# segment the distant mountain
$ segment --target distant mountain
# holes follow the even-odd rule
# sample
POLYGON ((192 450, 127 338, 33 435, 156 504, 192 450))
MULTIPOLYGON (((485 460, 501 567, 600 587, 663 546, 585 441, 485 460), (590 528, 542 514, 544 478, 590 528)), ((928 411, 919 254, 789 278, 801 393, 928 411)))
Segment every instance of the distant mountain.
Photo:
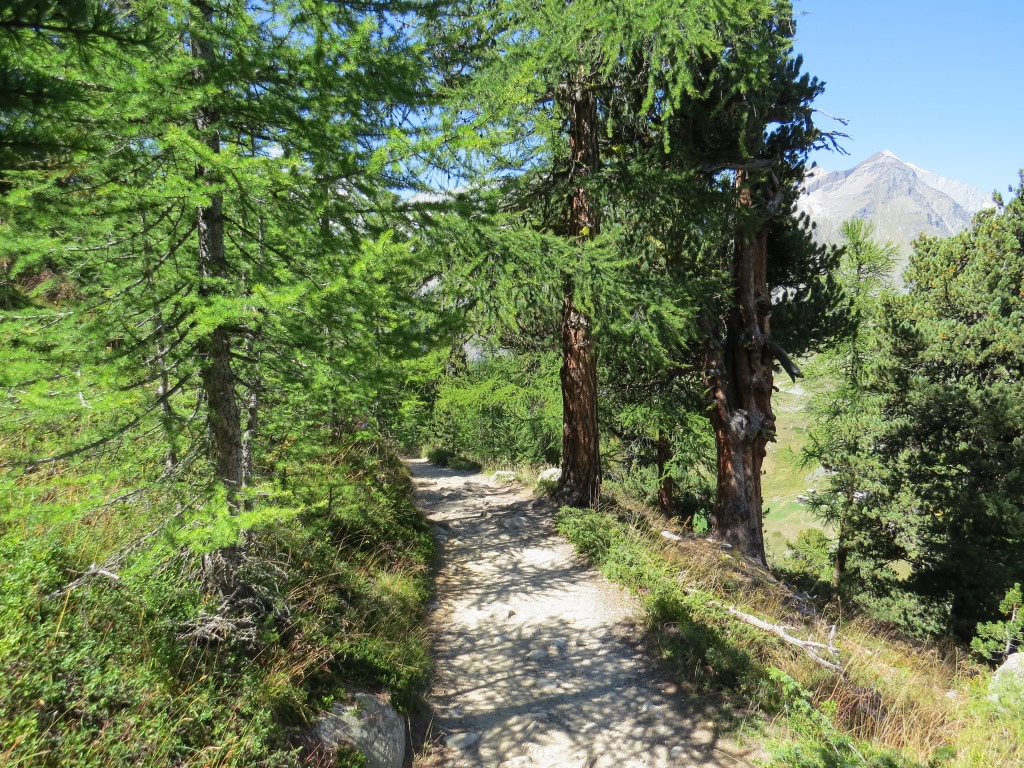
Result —
POLYGON ((904 162, 891 152, 885 151, 875 154, 848 171, 831 172, 818 168, 812 170, 805 181, 805 190, 798 203, 798 208, 808 214, 817 225, 817 236, 823 242, 839 242, 838 231, 844 220, 863 217, 875 224, 876 240, 890 240, 898 246, 904 262, 911 251, 911 242, 922 232, 929 235, 948 236, 958 233, 970 225, 974 214, 993 205, 990 194, 970 185, 940 176, 904 162))

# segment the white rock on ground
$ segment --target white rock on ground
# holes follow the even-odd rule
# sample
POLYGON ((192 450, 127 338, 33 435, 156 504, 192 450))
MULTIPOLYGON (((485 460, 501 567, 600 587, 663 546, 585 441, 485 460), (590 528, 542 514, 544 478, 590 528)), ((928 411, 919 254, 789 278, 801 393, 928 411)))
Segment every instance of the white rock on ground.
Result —
POLYGON ((356 693, 349 702, 336 703, 329 714, 323 716, 314 724, 313 731, 315 738, 332 752, 344 743, 358 750, 366 757, 367 768, 402 768, 406 751, 406 730, 405 721, 389 703, 374 695, 366 693, 356 693))
POLYGON ((447 734, 442 743, 420 757, 424 764, 470 768, 528 766, 535 768, 722 768, 751 763, 762 755, 721 742, 711 724, 715 714, 700 703, 672 694, 638 648, 626 642, 640 609, 631 597, 581 561, 552 525, 553 509, 532 503, 528 491, 518 486, 498 485, 485 475, 465 476, 418 461, 409 461, 420 503, 429 502, 431 519, 442 522, 462 520, 458 547, 443 550, 436 594, 443 607, 429 618, 435 638, 436 674, 430 698, 435 734, 447 734), (523 527, 510 527, 502 522, 513 517, 523 519, 523 527), (476 516, 485 506, 494 516, 476 516))
POLYGON ((1010 655, 1006 660, 992 675, 989 685, 989 698, 995 701, 999 701, 1005 697, 1015 697, 1024 702, 1024 653, 1017 652, 1010 655))
POLYGON ((540 483, 551 483, 560 481, 561 477, 561 468, 553 467, 544 470, 538 475, 537 482, 540 483))

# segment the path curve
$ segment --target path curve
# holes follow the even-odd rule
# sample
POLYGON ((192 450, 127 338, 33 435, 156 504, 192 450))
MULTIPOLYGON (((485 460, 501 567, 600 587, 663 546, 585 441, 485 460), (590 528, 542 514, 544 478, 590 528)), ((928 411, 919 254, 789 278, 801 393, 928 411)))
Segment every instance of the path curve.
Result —
POLYGON ((529 768, 653 768, 749 765, 734 750, 719 742, 709 712, 701 712, 658 675, 645 658, 635 620, 640 610, 632 597, 584 563, 553 527, 553 508, 517 485, 500 485, 486 476, 439 468, 421 460, 409 460, 419 507, 431 522, 441 555, 431 627, 435 638, 436 676, 429 700, 434 715, 431 729, 439 744, 419 759, 417 766, 529 768))

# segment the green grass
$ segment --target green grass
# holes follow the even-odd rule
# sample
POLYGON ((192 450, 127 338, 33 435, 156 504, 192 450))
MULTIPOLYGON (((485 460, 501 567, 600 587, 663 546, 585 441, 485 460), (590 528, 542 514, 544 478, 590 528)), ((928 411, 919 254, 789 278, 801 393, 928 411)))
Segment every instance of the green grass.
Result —
POLYGON ((828 606, 817 621, 810 621, 794 608, 793 595, 775 580, 701 539, 670 544, 658 535, 661 520, 611 506, 601 511, 563 508, 557 518, 559 530, 607 576, 632 590, 643 604, 647 634, 643 643, 663 660, 667 672, 677 677, 685 690, 721 704, 720 723, 750 734, 772 754, 771 768, 1015 768, 1024 765, 1024 721, 1019 710, 1000 709, 987 699, 986 673, 951 649, 914 642, 880 631, 873 623, 837 613, 839 606, 828 606), (774 624, 786 625, 798 636, 823 641, 836 621, 844 674, 827 671, 773 635, 740 622, 725 610, 730 605, 774 624))
POLYGON ((813 468, 803 465, 801 452, 806 443, 811 421, 809 410, 810 399, 814 392, 825 384, 819 380, 800 380, 794 383, 787 379, 778 383, 779 391, 773 398, 773 408, 776 414, 777 442, 769 444, 763 466, 765 473, 762 482, 766 547, 769 558, 774 561, 782 556, 787 546, 801 531, 811 527, 824 528, 799 499, 812 489, 821 490, 827 479, 813 468))
POLYGON ((0 765, 88 768, 111 765, 256 766, 298 767, 305 764, 301 738, 308 725, 351 687, 388 690, 399 707, 413 707, 425 688, 431 666, 428 642, 422 626, 430 586, 428 564, 435 551, 426 524, 412 504, 408 474, 384 444, 325 445, 314 458, 309 445, 288 479, 294 512, 248 533, 246 577, 274 602, 275 612, 261 621, 254 641, 196 642, 182 632, 202 611, 215 612, 218 603, 200 590, 197 555, 163 535, 154 548, 131 550, 117 566, 120 579, 94 578, 61 593, 92 561, 104 563, 112 556, 96 542, 130 540, 146 533, 168 511, 149 506, 140 514, 85 517, 45 528, 8 518, 0 523, 0 765))

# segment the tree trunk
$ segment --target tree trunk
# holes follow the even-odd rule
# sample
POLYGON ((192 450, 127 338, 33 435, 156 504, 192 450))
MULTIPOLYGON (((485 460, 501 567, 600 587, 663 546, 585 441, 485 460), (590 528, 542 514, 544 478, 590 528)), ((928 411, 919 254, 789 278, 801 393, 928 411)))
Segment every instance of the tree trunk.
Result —
POLYGON ((672 517, 674 513, 674 484, 667 471, 667 466, 672 458, 672 449, 668 434, 663 430, 659 430, 659 434, 656 448, 657 468, 659 481, 658 492, 659 511, 666 517, 672 517))
POLYGON ((837 548, 831 587, 837 591, 842 583, 843 576, 845 572, 848 554, 847 548, 841 537, 837 546, 837 548))
MULTIPOLYGON (((230 512, 237 515, 240 492, 244 485, 245 467, 240 408, 237 401, 236 379, 231 363, 232 340, 227 328, 218 325, 199 344, 201 378, 207 406, 207 420, 216 474, 226 493, 230 512)), ((217 282, 230 278, 225 249, 222 194, 211 194, 209 205, 197 205, 199 295, 204 298, 214 296, 217 282)), ((242 547, 236 545, 209 553, 203 557, 203 577, 207 590, 230 598, 239 588, 237 572, 243 558, 242 547)), ((213 110, 201 107, 196 114, 195 126, 201 139, 213 153, 220 153, 220 141, 215 125, 217 116, 213 110)), ((215 60, 215 50, 195 25, 190 36, 191 55, 205 64, 215 60)), ((208 3, 193 0, 192 7, 205 24, 213 23, 213 9, 208 3)), ((209 169, 199 163, 195 172, 196 178, 205 184, 214 181, 209 169)), ((203 82, 204 74, 198 66, 194 75, 197 84, 203 82)))
MULTIPOLYGON (((837 591, 841 585, 846 568, 848 556, 848 549, 846 541, 846 534, 842 512, 838 524, 837 546, 831 587, 837 591)), ((848 494, 848 504, 853 504, 852 494, 848 494)))
MULTIPOLYGON (((563 402, 563 443, 560 500, 573 506, 593 506, 599 501, 601 477, 597 401, 597 353, 594 344, 591 321, 575 302, 575 282, 570 274, 564 280, 562 325, 561 329, 563 356, 561 379, 563 402)), ((584 184, 588 177, 597 171, 599 163, 597 106, 595 97, 585 83, 585 74, 581 71, 577 80, 568 86, 567 107, 570 119, 570 148, 569 181, 571 189, 567 235, 579 243, 597 236, 599 224, 598 212, 584 184)))
MULTIPOLYGON (((710 396, 710 415, 716 440, 718 473, 716 499, 711 521, 713 534, 762 566, 766 567, 762 526, 761 468, 768 441, 775 438, 775 419, 771 406, 773 379, 773 352, 769 343, 771 303, 766 281, 768 228, 763 225, 754 235, 738 235, 733 259, 732 304, 727 314, 724 341, 717 327, 705 329, 708 336, 705 364, 706 385, 710 396)), ((741 187, 741 205, 750 206, 751 200, 744 173, 737 173, 737 185, 741 187)))

